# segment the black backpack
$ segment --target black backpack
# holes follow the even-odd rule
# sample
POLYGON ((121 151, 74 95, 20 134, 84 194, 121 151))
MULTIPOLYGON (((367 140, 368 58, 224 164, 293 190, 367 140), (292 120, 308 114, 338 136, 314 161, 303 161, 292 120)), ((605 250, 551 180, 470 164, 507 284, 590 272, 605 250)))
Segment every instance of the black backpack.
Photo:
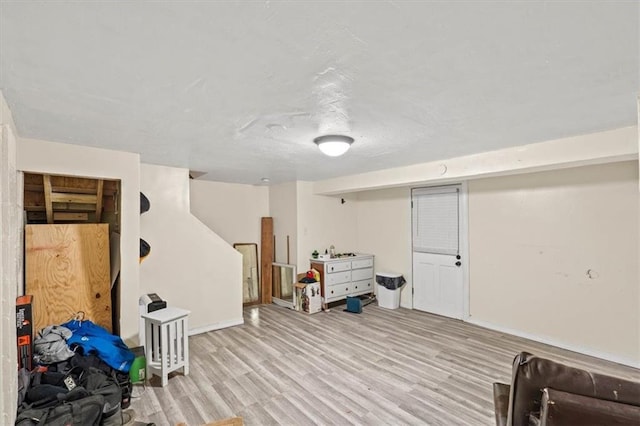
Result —
POLYGON ((116 380, 100 370, 92 367, 86 369, 75 367, 67 373, 49 372, 33 372, 31 380, 31 384, 26 394, 25 401, 18 409, 18 416, 16 420, 16 425, 45 424, 57 425, 58 418, 65 425, 87 425, 100 424, 110 417, 121 414, 121 407, 122 393, 116 380), (97 420, 94 419, 94 407, 97 402, 101 403, 97 420))
POLYGON ((48 425, 51 426, 99 426, 102 420, 105 401, 103 395, 92 395, 85 389, 81 387, 77 387, 65 394, 59 394, 59 397, 55 405, 37 408, 33 407, 19 409, 15 425, 20 426, 48 425))
POLYGON ((80 385, 87 389, 91 395, 100 395, 104 398, 103 415, 103 419, 108 418, 120 412, 121 408, 122 395, 120 387, 114 378, 105 374, 102 370, 90 367, 80 379, 80 385))
POLYGON ((107 375, 115 379, 119 386, 122 394, 121 409, 129 408, 132 388, 132 384, 128 373, 116 370, 111 367, 102 361, 99 357, 94 354, 83 355, 77 352, 73 357, 68 360, 50 365, 48 371, 50 372, 54 371, 66 373, 73 371, 74 368, 80 368, 87 370, 92 367, 101 370, 107 375))

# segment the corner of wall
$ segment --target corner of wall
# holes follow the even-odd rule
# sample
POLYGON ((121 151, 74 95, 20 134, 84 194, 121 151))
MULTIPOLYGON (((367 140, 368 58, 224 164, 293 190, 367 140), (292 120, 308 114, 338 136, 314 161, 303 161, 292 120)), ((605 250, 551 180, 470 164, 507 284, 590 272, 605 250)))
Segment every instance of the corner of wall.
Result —
POLYGON ((6 125, 10 127, 13 134, 16 139, 18 136, 17 130, 13 118, 12 113, 10 109, 2 91, 0 89, 0 125, 6 125))
POLYGON ((287 263, 286 253, 287 235, 289 238, 289 263, 298 265, 300 257, 299 253, 298 210, 297 182, 287 182, 285 183, 273 185, 269 187, 269 215, 273 218, 274 224, 274 234, 276 242, 276 262, 287 263))
POLYGON ((0 424, 14 424, 17 406, 17 383, 16 364, 17 366, 15 315, 15 303, 22 264, 20 236, 21 221, 19 195, 18 189, 19 185, 18 171, 16 165, 16 139, 15 128, 8 105, 0 91, 0 228, 2 228, 2 238, 0 242, 0 278, 2 283, 0 289, 0 344, 3 354, 0 358, 0 382, 3 388, 0 398, 0 424))

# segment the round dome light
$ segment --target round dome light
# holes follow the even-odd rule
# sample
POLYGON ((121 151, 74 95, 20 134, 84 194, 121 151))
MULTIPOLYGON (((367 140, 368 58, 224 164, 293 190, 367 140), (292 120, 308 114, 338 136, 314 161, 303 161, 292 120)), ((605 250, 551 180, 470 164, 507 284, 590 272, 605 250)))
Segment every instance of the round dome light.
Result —
POLYGON ((340 156, 347 152, 351 145, 354 141, 354 139, 348 136, 340 135, 324 135, 326 136, 321 136, 314 139, 314 143, 318 145, 319 149, 327 156, 335 157, 340 156))

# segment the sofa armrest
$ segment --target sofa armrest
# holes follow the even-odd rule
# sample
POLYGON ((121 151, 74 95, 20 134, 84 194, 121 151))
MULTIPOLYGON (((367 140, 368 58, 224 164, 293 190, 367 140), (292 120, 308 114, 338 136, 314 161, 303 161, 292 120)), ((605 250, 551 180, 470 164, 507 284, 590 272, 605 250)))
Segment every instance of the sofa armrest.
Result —
POLYGON ((640 424, 640 407, 566 392, 545 388, 542 396, 540 416, 540 426, 568 426, 575 425, 588 426, 605 425, 618 426, 627 425, 631 426, 640 424))
POLYGON ((496 426, 506 426, 509 406, 509 400, 510 386, 506 384, 500 383, 493 383, 494 408, 496 421, 496 426))

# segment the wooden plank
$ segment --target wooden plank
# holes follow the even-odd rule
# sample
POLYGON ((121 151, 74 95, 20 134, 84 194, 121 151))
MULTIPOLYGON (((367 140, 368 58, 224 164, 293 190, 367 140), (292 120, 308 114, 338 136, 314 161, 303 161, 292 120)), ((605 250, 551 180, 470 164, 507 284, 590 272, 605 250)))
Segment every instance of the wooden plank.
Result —
MULTIPOLYGON (((54 221, 60 220, 57 215, 61 214, 68 215, 72 217, 71 215, 79 215, 74 218, 69 220, 79 221, 82 220, 91 222, 95 222, 93 212, 60 212, 54 211, 54 221), (82 218, 86 216, 86 219, 82 218), (82 217, 79 216, 82 215, 82 217)), ((43 207, 42 211, 37 211, 25 209, 27 211, 27 215, 28 223, 35 221, 46 221, 46 214, 43 207)), ((103 223, 108 223, 107 221, 103 223)))
MULTIPOLYGON (((87 212, 95 212, 95 204, 88 204, 66 203, 52 203, 53 211, 64 211, 87 212)), ((46 209, 44 205, 25 205, 23 210, 30 211, 45 211, 46 209)), ((103 212, 110 210, 106 207, 111 207, 111 211, 113 211, 114 203, 105 203, 104 205, 103 212)))
MULTIPOLYGON (((52 185, 52 191, 55 192, 78 193, 79 194, 95 194, 97 189, 93 188, 86 188, 68 187, 56 186, 52 185)), ((41 193, 45 190, 41 182, 40 184, 25 184, 24 189, 25 191, 41 193)), ((112 196, 117 192, 115 188, 107 185, 108 181, 104 181, 103 190, 103 195, 108 196, 112 196)))
POLYGON ((103 197, 103 213, 108 212, 115 212, 116 210, 116 201, 115 197, 111 196, 105 196, 107 197, 103 197))
MULTIPOLYGON (((55 193, 55 192, 51 194, 51 199, 53 202, 70 203, 90 203, 95 204, 97 200, 96 194, 85 194, 63 193, 55 193)), ((45 196, 46 198, 46 191, 45 196)))
POLYGON ((96 202, 95 212, 96 214, 96 222, 101 222, 102 207, 103 201, 103 191, 104 181, 100 179, 97 181, 96 202))
POLYGON ((53 203, 53 207, 54 211, 63 210, 72 211, 95 212, 95 204, 83 203, 84 204, 74 203, 53 203))
POLYGON ((108 224, 56 224, 54 225, 26 225, 25 230, 25 267, 26 293, 34 295, 33 315, 35 332, 50 324, 58 324, 68 321, 76 312, 83 311, 86 318, 110 331, 112 327, 111 308, 109 246, 108 224))
POLYGON ((87 194, 95 194, 97 189, 93 188, 71 187, 68 186, 53 186, 52 188, 54 192, 68 193, 87 194))
POLYGON ((52 176, 52 185, 55 186, 66 187, 83 188, 90 189, 91 193, 95 194, 96 186, 96 179, 90 178, 85 178, 73 176, 59 176, 52 176))
POLYGON ((28 221, 46 221, 46 213, 43 211, 27 211, 27 217, 28 221))
POLYGON ((288 234, 286 237, 286 254, 287 264, 290 264, 290 238, 288 234))
POLYGON ((42 188, 42 174, 37 174, 25 172, 23 176, 24 184, 26 189, 26 186, 31 184, 38 185, 42 188))
POLYGON ((88 221, 88 214, 81 212, 54 212, 53 217, 54 221, 88 221))
POLYGON ((273 217, 261 217, 261 275, 262 281, 261 291, 262 297, 261 303, 272 304, 272 264, 274 260, 273 226, 273 217))
POLYGON ((29 191, 24 191, 24 196, 23 203, 25 207, 30 206, 41 206, 44 212, 45 201, 44 194, 44 189, 41 184, 41 189, 39 192, 29 191))
POLYGON ((53 221, 52 195, 51 183, 51 179, 50 175, 43 175, 43 181, 45 201, 45 206, 47 219, 47 223, 51 224, 53 221))

